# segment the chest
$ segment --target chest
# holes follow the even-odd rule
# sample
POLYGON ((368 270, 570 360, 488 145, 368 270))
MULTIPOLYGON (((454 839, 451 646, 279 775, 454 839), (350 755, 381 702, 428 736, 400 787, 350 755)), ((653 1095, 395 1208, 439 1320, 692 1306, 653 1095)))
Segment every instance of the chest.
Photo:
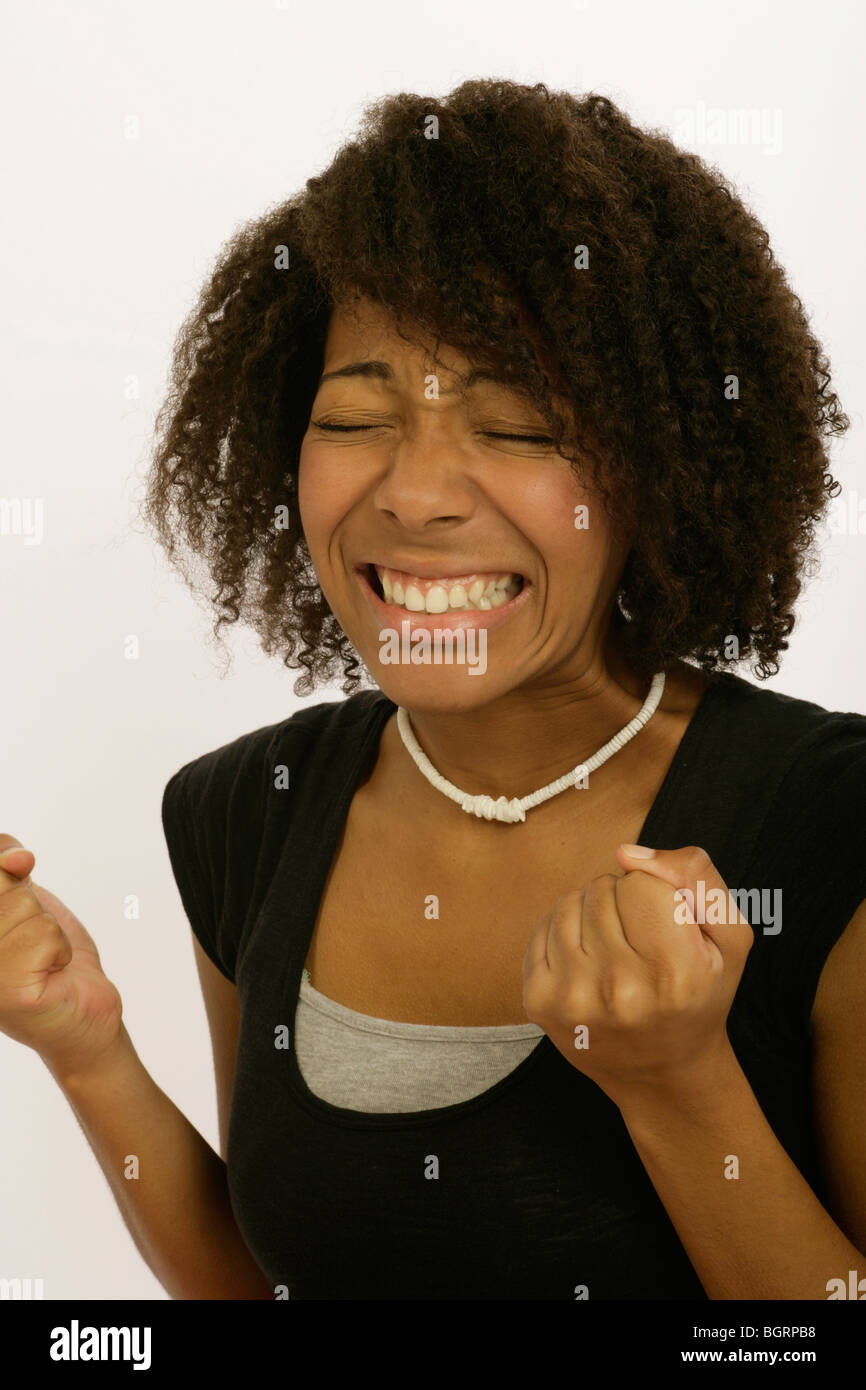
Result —
POLYGON ((610 813, 566 826, 475 826, 457 822, 447 839, 396 815, 385 824, 353 804, 323 893, 306 963, 313 984, 322 994, 362 1013, 398 1021, 456 1026, 508 1025, 528 1022, 522 1005, 523 959, 531 936, 562 894, 586 886, 590 879, 604 873, 622 873, 614 858, 618 842, 638 837, 647 807, 633 806, 612 825, 610 813))

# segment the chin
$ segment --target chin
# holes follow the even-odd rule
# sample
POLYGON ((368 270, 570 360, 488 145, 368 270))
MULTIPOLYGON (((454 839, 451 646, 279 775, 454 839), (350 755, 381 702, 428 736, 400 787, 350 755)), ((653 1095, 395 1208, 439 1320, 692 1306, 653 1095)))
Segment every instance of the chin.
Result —
POLYGON ((394 704, 419 713, 440 714, 455 714, 483 708, 505 692, 492 682, 488 674, 471 674, 471 668, 437 667, 426 668, 418 667, 411 668, 383 665, 377 662, 370 670, 381 690, 394 704))

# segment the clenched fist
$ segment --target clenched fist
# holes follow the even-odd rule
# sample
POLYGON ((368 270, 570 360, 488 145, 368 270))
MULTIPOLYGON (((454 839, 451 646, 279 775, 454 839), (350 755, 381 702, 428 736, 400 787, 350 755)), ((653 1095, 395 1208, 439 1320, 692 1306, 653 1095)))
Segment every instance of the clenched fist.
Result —
POLYGON ((622 845, 616 854, 625 874, 598 876, 584 890, 563 895, 534 933, 524 958, 524 1005, 528 1018, 544 1029, 562 1055, 620 1106, 656 1087, 669 1089, 688 1084, 696 1075, 710 1076, 715 1062, 730 1051, 725 1024, 753 939, 753 929, 740 913, 707 853, 697 847, 655 852, 650 858, 635 857, 622 845), (703 879, 705 891, 720 890, 714 901, 729 904, 721 923, 697 922, 690 905, 703 900, 696 886, 703 879))
POLYGON ((49 1065, 72 1069, 91 1065, 116 1041, 121 1028, 122 1003, 118 991, 103 973, 96 945, 80 921, 55 895, 29 879, 36 858, 10 835, 0 835, 0 1032, 34 1049, 49 1065))

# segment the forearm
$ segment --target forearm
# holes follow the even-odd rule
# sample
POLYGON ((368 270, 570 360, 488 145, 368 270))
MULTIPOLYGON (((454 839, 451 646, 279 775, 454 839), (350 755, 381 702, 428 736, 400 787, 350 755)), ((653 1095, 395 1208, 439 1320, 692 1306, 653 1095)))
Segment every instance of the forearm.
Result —
POLYGON ((658 1093, 620 1102, 621 1113, 642 1162, 710 1299, 750 1299, 827 1300, 827 1280, 847 1277, 849 1269, 865 1270, 866 1260, 823 1207, 774 1134, 732 1050, 685 1094, 658 1093), (729 1156, 737 1159, 738 1177, 724 1175, 735 1168, 729 1156))
POLYGON ((176 1299, 273 1299, 273 1290, 247 1250, 231 1210, 225 1163, 154 1081, 143 1066, 124 1027, 115 1049, 96 1066, 76 1075, 47 1066, 65 1094, 106 1177, 138 1251, 169 1294, 176 1299), (137 1176, 126 1176, 132 1155, 137 1161, 137 1176))

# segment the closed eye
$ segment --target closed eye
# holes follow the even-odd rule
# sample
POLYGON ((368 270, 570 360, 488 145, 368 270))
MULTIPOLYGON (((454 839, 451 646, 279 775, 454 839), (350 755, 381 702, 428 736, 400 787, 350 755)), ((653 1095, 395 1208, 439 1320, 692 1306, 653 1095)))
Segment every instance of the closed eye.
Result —
MULTIPOLYGON (((488 431, 482 431, 485 437, 520 442, 526 442, 542 444, 552 444, 554 440, 550 436, 516 434, 488 431)), ((327 422, 313 422, 316 428, 326 431, 337 432, 359 432, 381 427, 376 425, 350 425, 327 422)))
POLYGON ((483 432, 488 437, 502 439, 512 441, 551 444, 553 441, 551 437, 538 435, 532 435, 510 434, 495 432, 483 432))

